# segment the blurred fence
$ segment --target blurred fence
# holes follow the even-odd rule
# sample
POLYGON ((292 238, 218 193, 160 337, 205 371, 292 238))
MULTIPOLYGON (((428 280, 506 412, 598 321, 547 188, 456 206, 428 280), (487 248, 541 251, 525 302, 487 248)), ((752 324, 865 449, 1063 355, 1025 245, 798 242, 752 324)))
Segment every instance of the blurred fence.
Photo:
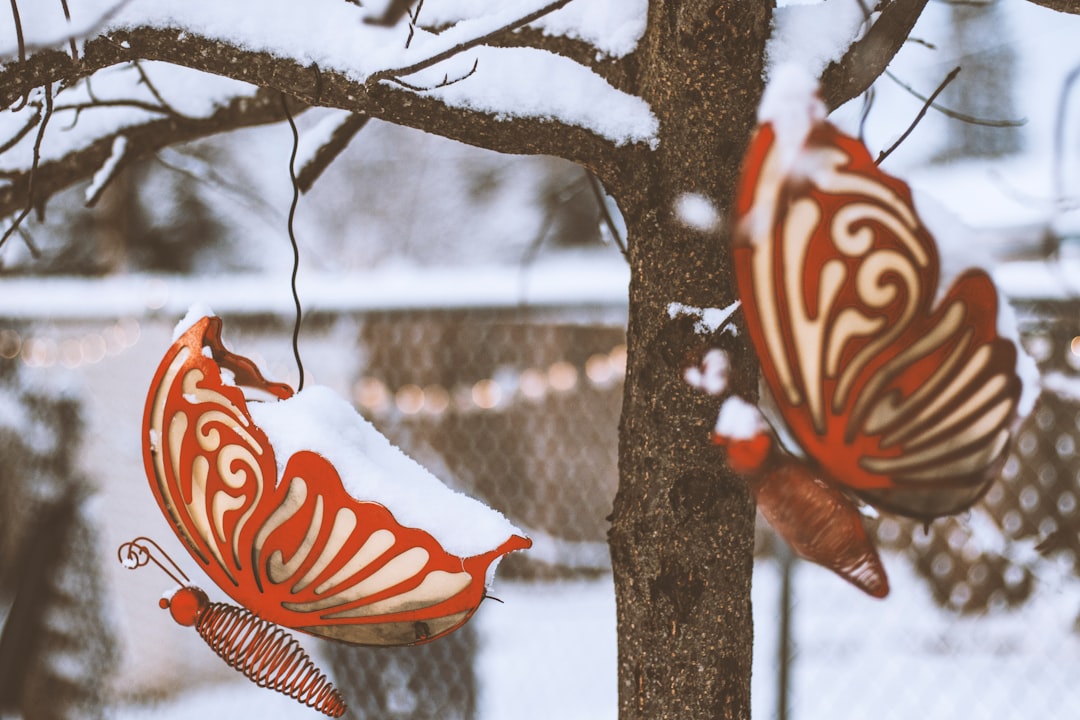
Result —
MULTIPOLYGON (((318 381, 336 385, 380 429, 445 481, 501 510, 535 539, 534 550, 513 555, 498 570, 507 606, 489 605, 464 631, 418 649, 389 650, 330 647, 325 654, 358 719, 615 717, 614 622, 606 544, 607 520, 617 481, 617 434, 625 359, 625 310, 617 304, 490 305, 446 310, 345 308, 313 312, 305 323, 304 354, 318 381)), ((768 528, 760 527, 755 578, 755 718, 1080 717, 1080 645, 1077 571, 1080 479, 1080 308, 1059 302, 1023 306, 1024 344, 1039 361, 1048 389, 1022 428, 998 483, 973 512, 923 527, 884 516, 870 524, 884 551, 894 593, 884 602, 870 600, 829 574, 805 563, 787 564, 768 528), (780 697, 782 667, 788 696, 780 697)), ((289 322, 283 313, 227 313, 226 341, 245 355, 251 346, 276 348, 287 363, 289 322)), ((6 337, 4 363, 42 360, 42 335, 66 332, 54 321, 29 343, 6 337)), ((265 352, 271 377, 281 377, 270 351, 265 352)))

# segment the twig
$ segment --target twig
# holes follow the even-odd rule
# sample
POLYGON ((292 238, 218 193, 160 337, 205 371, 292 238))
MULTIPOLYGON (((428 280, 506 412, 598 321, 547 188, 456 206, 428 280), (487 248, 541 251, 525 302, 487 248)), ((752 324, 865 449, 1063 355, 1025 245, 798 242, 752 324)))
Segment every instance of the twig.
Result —
POLYGON ((202 163, 201 174, 190 165, 185 167, 164 158, 160 151, 152 155, 153 159, 167 169, 185 176, 198 183, 203 183, 230 196, 236 201, 255 212, 255 216, 271 227, 277 229, 276 222, 281 219, 279 210, 247 187, 232 182, 214 171, 214 167, 198 157, 184 153, 173 147, 162 148, 192 163, 202 163))
MULTIPOLYGON (((33 193, 35 172, 40 162, 40 152, 45 130, 53 111, 52 83, 48 83, 44 86, 45 100, 45 108, 34 145, 32 164, 29 171, 27 182, 27 202, 25 207, 16 217, 12 224, 0 238, 0 249, 4 245, 8 238, 18 229, 22 222, 33 209, 33 193)), ((28 246, 36 260, 35 249, 32 245, 28 246)))
POLYGON ((37 110, 33 115, 16 133, 13 137, 6 142, 0 145, 0 154, 7 152, 19 142, 40 122, 42 113, 40 105, 35 103, 37 110))
POLYGON ((415 92, 424 92, 449 86, 462 81, 472 76, 476 71, 478 67, 478 57, 468 72, 452 80, 445 73, 443 80, 436 84, 431 86, 420 86, 409 83, 396 77, 387 78, 390 81, 415 92))
MULTIPOLYGON (((990 127, 1018 127, 1026 124, 1026 119, 1014 120, 996 120, 980 118, 962 113, 930 102, 930 107, 948 117, 972 124, 990 127)), ((927 98, 922 95, 909 85, 905 83, 890 71, 886 69, 884 74, 910 94, 923 102, 927 102, 927 98)))
MULTIPOLYGON (((19 64, 24 66, 26 59, 26 48, 24 35, 17 0, 10 0, 11 9, 17 38, 19 64)), ((28 102, 29 98, 29 89, 23 96, 20 104, 16 107, 11 109, 13 113, 22 110, 28 102)), ((1 246, 3 241, 0 241, 1 246)))
POLYGON ((133 60, 131 64, 134 66, 140 77, 141 83, 145 85, 154 98, 167 113, 175 117, 183 119, 192 119, 173 108, 171 104, 167 102, 157 89, 155 85, 151 80, 138 60, 133 60))
MULTIPOLYGON (((78 62, 78 54, 77 47, 74 35, 68 37, 69 43, 69 47, 73 61, 78 62)), ((64 15, 69 27, 71 23, 71 16, 67 0, 60 0, 63 9, 64 15)))
POLYGON ((1052 175, 1054 198, 1055 202, 1064 202, 1064 165, 1063 161, 1065 148, 1065 127, 1068 101, 1073 85, 1080 76, 1080 64, 1069 72, 1063 82, 1056 115, 1053 141, 1054 145, 1052 175))
POLYGON ((297 183, 301 193, 306 194, 325 170, 345 149, 358 132, 366 125, 370 117, 363 114, 353 113, 344 119, 332 132, 330 139, 316 151, 313 156, 300 170, 297 174, 297 183))
POLYGON ((603 220, 612 236, 613 240, 625 258, 627 258, 627 248, 625 242, 619 233, 618 228, 608 210, 604 191, 597 177, 590 170, 584 170, 600 211, 603 220))
POLYGON ((502 34, 511 32, 561 8, 572 0, 557 0, 541 8, 491 32, 463 42, 423 60, 404 67, 374 72, 365 83, 369 85, 382 81, 412 74, 433 66, 464 51, 485 43, 502 34))
POLYGON ((424 0, 420 0, 414 12, 406 8, 406 10, 410 19, 408 36, 405 44, 405 48, 408 49, 414 36, 416 25, 418 21, 419 15, 423 7, 424 0))
POLYGON ((875 164, 879 164, 885 159, 907 138, 926 114, 936 98, 955 77, 959 74, 961 67, 957 66, 944 79, 924 103, 922 107, 910 125, 890 147, 880 153, 875 164))
MULTIPOLYGON (((106 107, 124 107, 138 109, 157 114, 177 117, 176 113, 168 108, 137 100, 94 100, 90 102, 82 102, 55 106, 55 111, 73 111, 80 113, 85 110, 106 107)), ((178 116, 186 119, 190 119, 183 116, 178 116)))
POLYGON ((858 137, 860 141, 864 141, 865 135, 865 127, 875 99, 875 93, 874 86, 870 86, 863 95, 863 103, 860 114, 860 118, 858 130, 858 137))

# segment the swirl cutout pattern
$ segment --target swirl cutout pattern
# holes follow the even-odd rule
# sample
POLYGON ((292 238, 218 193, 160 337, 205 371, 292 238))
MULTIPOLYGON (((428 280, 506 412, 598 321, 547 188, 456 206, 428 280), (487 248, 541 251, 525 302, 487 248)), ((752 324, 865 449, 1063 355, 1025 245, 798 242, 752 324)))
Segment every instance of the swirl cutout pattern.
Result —
POLYGON ((739 189, 733 256, 747 322, 768 391, 786 427, 821 475, 886 509, 924 519, 957 512, 974 502, 990 483, 1009 442, 1020 391, 1014 345, 996 334, 997 294, 987 274, 974 269, 961 275, 938 301, 939 263, 935 242, 919 220, 906 184, 878 170, 862 143, 823 121, 814 125, 794 163, 778 150, 773 126, 763 125, 752 141, 739 189))
POLYGON ((225 349, 220 340, 221 320, 206 316, 178 338, 161 363, 147 400, 144 424, 146 473, 158 503, 184 545, 216 584, 243 607, 269 622, 348 643, 370 645, 405 645, 426 642, 456 629, 473 614, 484 598, 487 571, 503 554, 530 546, 528 539, 512 534, 498 546, 474 557, 450 555, 425 529, 403 527, 383 505, 354 498, 345 491, 337 470, 326 458, 312 451, 297 451, 280 464, 266 435, 251 419, 245 390, 286 400, 294 393, 287 385, 267 382, 250 361, 225 349))

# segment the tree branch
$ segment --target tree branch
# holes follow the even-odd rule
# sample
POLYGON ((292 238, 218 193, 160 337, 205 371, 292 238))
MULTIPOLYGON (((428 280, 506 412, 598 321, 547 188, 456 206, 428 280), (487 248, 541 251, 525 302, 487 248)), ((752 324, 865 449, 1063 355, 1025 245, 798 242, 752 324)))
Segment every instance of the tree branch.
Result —
POLYGON ((1070 14, 1080 14, 1080 0, 1028 0, 1035 4, 1058 12, 1070 14))
POLYGON ((877 20, 862 38, 851 45, 843 57, 827 66, 821 78, 822 97, 830 111, 866 91, 882 73, 905 42, 928 0, 893 0, 885 6, 877 20))
POLYGON ((571 0, 556 0, 539 9, 491 32, 465 41, 423 60, 399 68, 389 69, 374 73, 366 80, 369 86, 382 80, 398 78, 412 74, 433 66, 471 48, 486 44, 498 37, 505 35, 561 8, 568 4, 571 0))
POLYGON ((9 215, 27 206, 27 195, 32 178, 33 188, 33 204, 37 205, 59 192, 79 182, 90 178, 109 158, 116 136, 122 134, 127 138, 126 156, 131 159, 147 156, 165 147, 243 127, 278 122, 284 118, 278 93, 260 89, 254 95, 238 98, 209 117, 197 119, 172 117, 152 120, 140 125, 126 127, 113 134, 98 138, 86 146, 57 159, 42 163, 34 170, 4 172, 3 177, 7 182, 0 190, 0 216, 9 215))
MULTIPOLYGON (((540 118, 518 117, 507 119, 478 110, 450 107, 436 98, 387 83, 359 82, 344 75, 266 53, 242 49, 179 29, 135 28, 88 40, 78 63, 65 53, 47 49, 28 56, 25 62, 7 64, 0 71, 0 101, 6 107, 35 88, 57 81, 65 88, 103 68, 137 60, 157 60, 228 77, 289 94, 307 104, 333 107, 438 134, 472 145, 507 153, 557 155, 586 166, 609 184, 617 175, 614 164, 619 154, 630 155, 647 150, 627 144, 612 153, 613 143, 587 129, 540 118)), ((239 97, 208 118, 162 117, 122 130, 128 137, 127 157, 132 161, 168 146, 246 126, 282 121, 279 103, 260 92, 253 97, 239 97)), ((44 200, 60 190, 93 175, 109 155, 115 133, 56 160, 41 164, 35 179, 35 201, 44 200)), ((20 208, 25 201, 27 178, 23 167, 8 173, 9 184, 0 191, 0 214, 20 208)))
POLYGON ((636 93, 638 86, 638 60, 636 52, 617 58, 598 54, 596 47, 585 41, 557 35, 550 35, 535 27, 523 27, 513 32, 494 38, 489 44, 496 47, 530 47, 549 51, 571 59, 579 64, 588 68, 618 89, 630 93, 636 93))

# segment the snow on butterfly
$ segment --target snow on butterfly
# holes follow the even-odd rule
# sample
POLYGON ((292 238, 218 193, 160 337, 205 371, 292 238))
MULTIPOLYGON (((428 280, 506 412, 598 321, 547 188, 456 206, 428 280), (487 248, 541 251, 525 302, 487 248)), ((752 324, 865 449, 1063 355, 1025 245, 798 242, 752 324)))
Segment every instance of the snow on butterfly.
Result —
POLYGON ((769 85, 759 116, 760 124, 747 152, 736 199, 733 257, 745 319, 762 369, 762 409, 794 455, 782 452, 770 425, 735 406, 724 408, 713 439, 728 448, 729 465, 749 478, 763 514, 799 554, 834 570, 873 596, 883 597, 889 591, 885 572, 848 493, 882 509, 926 521, 966 509, 988 489, 1007 450, 1021 389, 1015 345, 997 333, 998 297, 990 278, 981 270, 967 270, 939 297, 939 258, 934 241, 915 213, 908 185, 878 169, 863 144, 829 124, 811 79, 785 68, 780 80, 769 85))
MULTIPOLYGON (((225 660, 263 686, 269 685, 334 717, 346 710, 338 694, 307 664, 290 667, 291 640, 277 625, 352 644, 394 646, 427 642, 461 627, 479 607, 500 557, 531 545, 501 514, 448 488, 394 446, 330 390, 314 386, 295 394, 289 385, 266 381, 252 361, 227 351, 221 341, 222 320, 209 314, 184 327, 160 364, 147 397, 144 421, 144 461, 151 489, 177 536, 207 575, 245 611, 223 603, 209 603, 200 589, 185 586, 163 604, 181 624, 193 625, 225 660), (309 673, 311 678, 281 677, 309 673)), ((146 545, 139 543, 120 550, 125 565, 145 564, 146 545)))

